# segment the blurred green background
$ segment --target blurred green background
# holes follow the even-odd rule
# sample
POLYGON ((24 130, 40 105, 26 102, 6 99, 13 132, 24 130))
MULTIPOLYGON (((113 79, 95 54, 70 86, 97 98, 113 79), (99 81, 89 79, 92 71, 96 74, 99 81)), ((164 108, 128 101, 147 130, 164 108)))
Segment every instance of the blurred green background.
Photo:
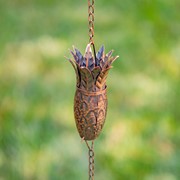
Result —
MULTIPOLYGON (((0 180, 71 180, 88 179, 88 151, 86 145, 81 142, 75 126, 73 115, 73 100, 75 89, 75 73, 69 62, 65 60, 64 55, 71 57, 68 50, 74 45, 84 52, 88 40, 87 31, 87 1, 81 0, 68 0, 64 1, 56 0, 0 0, 0 180)), ((95 42, 98 49, 103 43, 107 51, 114 49, 114 55, 120 55, 108 77, 108 86, 109 108, 105 126, 100 136, 95 143, 95 175, 97 180, 180 180, 180 174, 180 12, 180 0, 138 0, 134 1, 126 0, 97 0, 95 12, 95 42)))

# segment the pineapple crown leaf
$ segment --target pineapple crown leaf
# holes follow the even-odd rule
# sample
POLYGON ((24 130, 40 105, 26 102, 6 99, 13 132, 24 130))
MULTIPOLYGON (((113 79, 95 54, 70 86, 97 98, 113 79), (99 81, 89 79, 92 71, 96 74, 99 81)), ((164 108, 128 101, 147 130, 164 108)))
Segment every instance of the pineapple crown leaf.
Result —
POLYGON ((104 53, 105 49, 103 44, 97 53, 96 56, 96 57, 100 62, 101 58, 103 58, 104 53))
POLYGON ((109 70, 113 67, 111 65, 119 56, 112 57, 114 56, 112 56, 113 50, 112 50, 105 55, 105 49, 104 45, 102 45, 96 55, 96 57, 94 57, 92 53, 91 44, 88 44, 86 48, 84 56, 81 53, 78 49, 73 46, 73 51, 70 50, 71 55, 72 53, 73 59, 65 58, 69 60, 75 70, 76 74, 77 83, 77 87, 89 91, 93 91, 93 92, 105 89, 106 87, 106 81, 108 74, 109 70))
POLYGON ((73 56, 74 60, 75 60, 76 64, 78 64, 80 68, 86 68, 90 70, 91 72, 96 67, 100 67, 101 70, 105 69, 111 66, 111 65, 119 56, 112 57, 114 56, 112 56, 113 50, 112 50, 105 55, 105 48, 103 44, 97 53, 95 58, 92 54, 91 44, 88 44, 86 48, 84 56, 81 53, 78 49, 73 46, 74 53, 73 51, 70 51, 73 56), (95 60, 96 58, 97 64, 95 64, 95 60))

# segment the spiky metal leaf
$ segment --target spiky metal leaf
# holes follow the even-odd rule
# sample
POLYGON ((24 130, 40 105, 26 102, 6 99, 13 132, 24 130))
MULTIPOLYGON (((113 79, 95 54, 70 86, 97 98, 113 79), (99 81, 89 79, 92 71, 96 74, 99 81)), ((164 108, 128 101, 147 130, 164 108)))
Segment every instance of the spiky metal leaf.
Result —
POLYGON ((108 72, 111 67, 111 65, 118 57, 119 56, 113 57, 112 56, 113 51, 111 51, 105 55, 105 49, 103 45, 99 50, 96 55, 96 57, 93 57, 92 53, 91 44, 88 44, 86 48, 85 55, 83 56, 80 51, 76 48, 72 48, 75 50, 70 52, 73 55, 74 61, 73 60, 68 60, 70 61, 73 66, 73 67, 76 66, 76 76, 80 76, 78 77, 77 78, 77 83, 78 87, 79 87, 85 90, 95 92, 99 90, 103 90, 106 86, 106 80, 108 72), (77 63, 72 63, 75 61, 77 63), (79 70, 79 74, 78 72, 79 70))

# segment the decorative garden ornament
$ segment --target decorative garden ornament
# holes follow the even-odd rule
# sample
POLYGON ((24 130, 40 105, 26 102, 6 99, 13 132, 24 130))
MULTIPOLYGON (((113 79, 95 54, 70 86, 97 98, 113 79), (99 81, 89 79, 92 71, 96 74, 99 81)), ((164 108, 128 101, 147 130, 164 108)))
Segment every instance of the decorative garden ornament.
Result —
POLYGON ((106 81, 109 71, 112 67, 112 63, 119 57, 117 56, 113 57, 112 55, 113 51, 108 52, 110 53, 105 54, 105 49, 103 45, 96 54, 96 52, 93 38, 94 36, 94 0, 88 0, 88 12, 89 14, 88 18, 89 24, 89 31, 90 43, 87 45, 84 56, 83 56, 79 50, 73 47, 73 51, 71 53, 73 57, 72 59, 68 59, 72 65, 75 71, 76 75, 76 91, 74 101, 74 115, 76 123, 77 128, 80 136, 86 143, 89 149, 89 179, 94 179, 94 141, 100 133, 103 127, 106 118, 107 110, 107 96, 106 89, 107 91, 106 81), (92 145, 90 147, 87 141, 92 141, 92 145))

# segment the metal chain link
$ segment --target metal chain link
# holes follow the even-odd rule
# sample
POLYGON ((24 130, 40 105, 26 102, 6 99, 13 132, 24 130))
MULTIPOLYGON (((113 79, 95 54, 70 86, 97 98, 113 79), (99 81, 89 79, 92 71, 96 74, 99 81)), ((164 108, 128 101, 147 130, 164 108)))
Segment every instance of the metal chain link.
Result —
POLYGON ((90 43, 94 44, 94 39, 93 41, 94 33, 94 0, 88 0, 88 21, 89 25, 88 23, 89 31, 89 37, 90 39, 89 38, 90 43))
POLYGON ((94 43, 94 38, 93 40, 94 36, 94 11, 95 7, 94 9, 95 0, 88 0, 88 20, 89 36, 89 41, 91 44, 93 48, 95 61, 95 66, 97 66, 96 51, 96 49, 94 43))
POLYGON ((89 145, 87 141, 85 141, 89 150, 89 180, 94 180, 94 141, 92 141, 91 148, 89 145))

